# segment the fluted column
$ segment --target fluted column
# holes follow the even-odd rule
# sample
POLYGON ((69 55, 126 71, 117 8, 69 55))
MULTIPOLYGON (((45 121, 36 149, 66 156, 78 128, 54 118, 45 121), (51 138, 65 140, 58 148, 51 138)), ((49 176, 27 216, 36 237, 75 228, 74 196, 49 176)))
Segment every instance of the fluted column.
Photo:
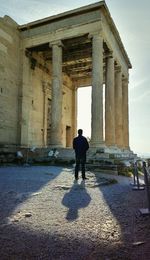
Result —
POLYGON ((122 78, 121 67, 118 67, 115 72, 115 130, 116 140, 116 144, 119 148, 123 148, 123 115, 122 98, 122 78))
POLYGON ((24 53, 23 58, 23 76, 22 85, 20 93, 20 99, 21 107, 19 115, 20 131, 19 135, 20 137, 20 145, 26 147, 30 145, 30 139, 31 141, 30 134, 30 128, 31 116, 32 98, 33 93, 32 92, 32 85, 31 76, 32 74, 30 66, 30 60, 28 56, 24 53))
POLYGON ((48 108, 47 95, 48 89, 47 85, 43 80, 42 84, 43 90, 43 146, 47 146, 47 112, 48 108))
POLYGON ((51 123, 50 141, 50 145, 53 146, 58 147, 62 147, 62 46, 61 41, 58 41, 50 43, 50 45, 52 48, 52 104, 51 123))
POLYGON ((124 78, 122 82, 122 87, 123 85, 122 90, 123 91, 122 94, 123 98, 122 102, 123 116, 123 148, 128 150, 130 149, 129 146, 129 122, 128 107, 129 103, 128 105, 128 77, 126 78, 124 78))
POLYGON ((111 52, 107 58, 106 67, 106 77, 105 96, 105 141, 108 146, 114 146, 115 144, 115 112, 114 93, 114 59, 112 55, 112 53, 111 52))
POLYGON ((92 36, 92 95, 91 116, 91 147, 100 147, 104 143, 103 130, 103 40, 102 36, 98 33, 93 35, 92 36))
POLYGON ((72 138, 74 138, 77 134, 77 89, 78 89, 76 85, 75 83, 74 88, 72 91, 72 138))

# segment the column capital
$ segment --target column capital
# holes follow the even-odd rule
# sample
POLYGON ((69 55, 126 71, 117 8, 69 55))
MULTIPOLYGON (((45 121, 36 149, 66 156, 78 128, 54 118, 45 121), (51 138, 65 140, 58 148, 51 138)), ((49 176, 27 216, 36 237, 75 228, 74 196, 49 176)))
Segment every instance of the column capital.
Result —
POLYGON ((121 66, 120 65, 116 65, 115 68, 115 72, 117 73, 121 72, 121 66))
POLYGON ((123 83, 127 83, 128 84, 129 83, 129 79, 128 76, 126 77, 122 77, 122 81, 123 83))
POLYGON ((107 51, 105 54, 105 58, 113 58, 113 51, 111 50, 107 51))
POLYGON ((59 47, 63 47, 64 46, 61 40, 57 40, 55 41, 49 42, 49 47, 53 47, 55 45, 59 47))
POLYGON ((101 30, 89 33, 88 37, 89 39, 94 38, 96 38, 103 37, 102 30, 101 28, 101 30))

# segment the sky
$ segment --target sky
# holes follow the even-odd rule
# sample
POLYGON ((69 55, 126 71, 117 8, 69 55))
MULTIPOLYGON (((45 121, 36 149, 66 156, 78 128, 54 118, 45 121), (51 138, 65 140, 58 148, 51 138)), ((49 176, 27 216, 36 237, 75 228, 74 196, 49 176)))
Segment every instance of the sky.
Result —
MULTIPOLYGON (((129 0, 105 0, 106 3, 115 24, 118 30, 124 46, 132 65, 132 68, 129 72, 129 123, 130 149, 139 155, 144 154, 150 154, 150 99, 150 56, 149 52, 150 46, 150 17, 149 13, 150 7, 150 0, 137 0, 133 1, 129 0)), ((7 14, 16 21, 20 25, 70 10, 86 5, 94 3, 99 1, 79 0, 54 0, 56 1, 48 0, 0 0, 0 18, 7 14)), ((87 98, 86 104, 84 104, 85 112, 83 110, 83 116, 80 112, 80 118, 78 118, 78 126, 83 128, 85 137, 90 135, 90 108, 89 103, 91 99, 90 94, 90 89, 87 90, 89 91, 79 94, 79 104, 83 103, 83 96, 87 98), (84 120, 84 126, 81 125, 84 120), (87 118, 84 117, 88 114, 87 118)), ((82 90, 78 92, 84 92, 82 90)), ((79 112, 81 111, 79 106, 79 112)))

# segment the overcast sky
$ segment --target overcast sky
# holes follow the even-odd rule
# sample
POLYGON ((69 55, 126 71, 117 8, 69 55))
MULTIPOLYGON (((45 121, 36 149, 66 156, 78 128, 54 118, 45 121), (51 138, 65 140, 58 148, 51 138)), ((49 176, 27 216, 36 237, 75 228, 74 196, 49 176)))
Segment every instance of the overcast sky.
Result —
MULTIPOLYGON (((129 114, 130 148, 136 153, 150 153, 150 136, 149 132, 150 126, 150 73, 150 56, 149 52, 150 46, 150 17, 149 13, 150 7, 150 0, 137 0, 133 1, 129 0, 106 0, 106 3, 120 35, 123 43, 133 67, 130 71, 129 86, 129 114)), ((15 20, 18 24, 22 24, 53 15, 79 7, 97 2, 98 1, 80 0, 52 0, 0 0, 0 16, 8 15, 15 20)), ((88 135, 89 128, 84 125, 85 135, 88 135)), ((85 111, 84 113, 84 120, 85 118, 85 111)), ((85 93, 84 95, 84 101, 85 99, 85 93)), ((86 115, 87 113, 87 107, 86 109, 86 115)))

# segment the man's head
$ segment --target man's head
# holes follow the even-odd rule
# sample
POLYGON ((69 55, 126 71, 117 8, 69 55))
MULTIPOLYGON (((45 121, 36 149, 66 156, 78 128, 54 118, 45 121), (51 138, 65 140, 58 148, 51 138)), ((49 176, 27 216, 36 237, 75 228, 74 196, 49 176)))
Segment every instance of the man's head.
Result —
POLYGON ((83 132, 83 130, 82 129, 78 129, 78 135, 80 135, 81 136, 83 132))

